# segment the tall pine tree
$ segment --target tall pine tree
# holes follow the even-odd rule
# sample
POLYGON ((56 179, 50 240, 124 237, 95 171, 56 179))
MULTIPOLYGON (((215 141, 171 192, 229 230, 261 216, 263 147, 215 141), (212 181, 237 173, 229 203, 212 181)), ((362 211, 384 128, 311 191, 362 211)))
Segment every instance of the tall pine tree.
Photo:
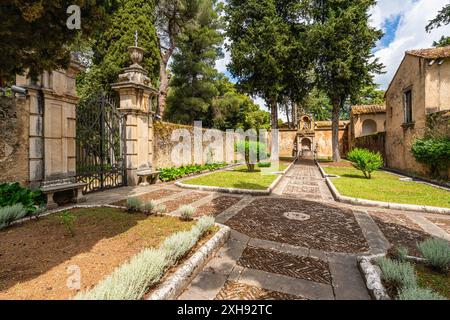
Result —
POLYGON ((333 160, 340 161, 339 142, 339 125, 340 113, 349 99, 356 100, 363 88, 373 83, 373 73, 381 72, 382 66, 373 56, 371 51, 383 33, 369 25, 369 8, 376 4, 376 0, 362 0, 358 1, 348 0, 320 0, 318 1, 311 1, 312 5, 310 9, 313 25, 309 31, 310 47, 317 56, 317 62, 315 71, 318 88, 327 94, 332 106, 332 138, 333 160))
POLYGON ((218 74, 215 68, 215 63, 221 52, 220 48, 223 41, 223 37, 219 31, 221 27, 221 23, 218 13, 215 9, 215 0, 201 0, 199 11, 196 18, 189 25, 185 26, 185 30, 178 40, 178 48, 173 57, 173 61, 171 65, 171 70, 173 74, 170 85, 169 95, 167 101, 167 107, 164 118, 168 120, 180 123, 190 124, 195 120, 202 120, 205 126, 213 126, 211 105, 214 99, 219 93, 215 83, 218 74))

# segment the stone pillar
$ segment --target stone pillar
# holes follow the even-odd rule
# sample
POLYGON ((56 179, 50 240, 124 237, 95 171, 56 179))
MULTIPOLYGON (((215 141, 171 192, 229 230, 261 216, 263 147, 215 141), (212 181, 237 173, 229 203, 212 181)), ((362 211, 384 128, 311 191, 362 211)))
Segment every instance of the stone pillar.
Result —
POLYGON ((118 82, 113 84, 112 88, 119 93, 120 105, 119 111, 124 115, 126 120, 125 139, 127 182, 128 186, 134 186, 139 183, 138 172, 152 170, 153 142, 153 118, 154 110, 153 106, 157 98, 158 92, 151 84, 147 71, 138 64, 143 60, 144 49, 135 46, 129 48, 130 57, 133 63, 130 67, 124 69, 124 73, 120 74, 118 82))
POLYGON ((53 198, 54 193, 62 191, 74 192, 71 200, 83 201, 80 189, 82 185, 75 182, 76 170, 76 106, 79 100, 76 93, 76 76, 82 69, 82 65, 72 59, 68 69, 43 73, 37 82, 33 82, 25 76, 16 76, 16 85, 28 88, 28 98, 30 102, 29 159, 29 168, 30 186, 34 187, 41 186, 44 192, 48 193, 48 207, 54 207, 53 198))

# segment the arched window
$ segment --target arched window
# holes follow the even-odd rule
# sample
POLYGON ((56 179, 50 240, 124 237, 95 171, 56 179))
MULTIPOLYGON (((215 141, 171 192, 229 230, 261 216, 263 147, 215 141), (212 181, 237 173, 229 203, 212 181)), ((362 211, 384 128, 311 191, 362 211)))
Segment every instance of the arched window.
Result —
POLYGON ((363 136, 372 134, 377 132, 377 125, 375 121, 371 119, 368 119, 364 121, 362 125, 362 134, 363 136))

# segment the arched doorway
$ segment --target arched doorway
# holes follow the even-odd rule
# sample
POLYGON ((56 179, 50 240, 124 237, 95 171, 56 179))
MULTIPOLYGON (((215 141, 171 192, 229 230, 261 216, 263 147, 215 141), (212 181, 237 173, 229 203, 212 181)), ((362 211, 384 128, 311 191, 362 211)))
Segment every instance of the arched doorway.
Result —
POLYGON ((307 138, 303 138, 301 141, 301 150, 304 151, 312 151, 312 145, 311 140, 307 138))
POLYGON ((362 134, 363 136, 372 134, 377 132, 377 125, 375 121, 371 119, 368 119, 364 121, 362 125, 362 134))

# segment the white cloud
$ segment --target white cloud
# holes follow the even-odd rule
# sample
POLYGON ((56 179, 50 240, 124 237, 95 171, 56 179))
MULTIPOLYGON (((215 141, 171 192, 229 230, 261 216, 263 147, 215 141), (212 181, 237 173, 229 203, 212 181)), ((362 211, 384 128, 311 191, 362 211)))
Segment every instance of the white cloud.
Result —
POLYGON ((428 48, 432 46, 433 41, 438 40, 444 35, 450 36, 450 26, 445 26, 434 30, 430 33, 425 32, 425 28, 429 21, 435 17, 438 11, 448 4, 448 0, 380 0, 376 6, 372 11, 372 25, 382 28, 386 22, 400 16, 400 21, 393 40, 387 47, 381 48, 375 54, 385 66, 386 74, 375 76, 375 81, 384 89, 386 89, 395 73, 404 56, 404 52, 408 50, 423 48, 428 48))
POLYGON ((225 48, 225 44, 229 44, 229 42, 230 42, 228 38, 226 38, 222 46, 222 49, 224 56, 222 59, 216 60, 216 63, 215 68, 220 72, 225 73, 227 70, 227 65, 230 63, 231 59, 231 55, 229 51, 225 48))

